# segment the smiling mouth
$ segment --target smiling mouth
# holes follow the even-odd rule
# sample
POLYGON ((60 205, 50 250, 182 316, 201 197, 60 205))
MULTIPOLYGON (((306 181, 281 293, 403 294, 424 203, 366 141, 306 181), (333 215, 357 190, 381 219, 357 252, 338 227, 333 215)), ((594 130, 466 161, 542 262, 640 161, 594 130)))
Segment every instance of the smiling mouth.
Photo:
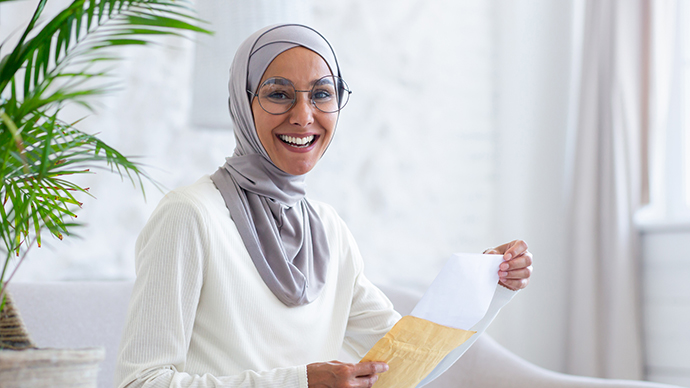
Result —
POLYGON ((282 142, 294 147, 299 148, 306 148, 310 146, 314 143, 317 138, 316 134, 304 137, 303 138, 284 135, 278 135, 278 137, 282 142))

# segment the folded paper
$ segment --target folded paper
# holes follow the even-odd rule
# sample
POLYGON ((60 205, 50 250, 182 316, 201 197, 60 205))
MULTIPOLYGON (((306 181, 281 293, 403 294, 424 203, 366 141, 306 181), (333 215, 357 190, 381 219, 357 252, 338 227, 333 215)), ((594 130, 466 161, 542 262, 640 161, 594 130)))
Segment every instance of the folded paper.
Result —
POLYGON ((439 274, 410 315, 403 317, 365 356, 360 362, 375 361, 383 361, 389 364, 389 370, 379 376, 374 388, 415 388, 452 350, 465 343, 476 331, 467 331, 483 318, 487 311, 498 283, 498 268, 503 259, 501 255, 465 254, 454 254, 447 262, 439 274))
POLYGON ((445 326, 420 318, 408 315, 403 317, 394 326, 364 357, 360 362, 381 361, 388 363, 389 367, 388 371, 379 375, 379 379, 373 387, 378 388, 413 388, 434 369, 437 364, 451 351, 469 339, 475 332, 445 326))
POLYGON ((494 294, 499 280, 498 274, 499 266, 503 260, 502 255, 493 255, 458 253, 450 257, 441 271, 410 314, 442 325, 467 330, 471 328, 484 317, 494 294))

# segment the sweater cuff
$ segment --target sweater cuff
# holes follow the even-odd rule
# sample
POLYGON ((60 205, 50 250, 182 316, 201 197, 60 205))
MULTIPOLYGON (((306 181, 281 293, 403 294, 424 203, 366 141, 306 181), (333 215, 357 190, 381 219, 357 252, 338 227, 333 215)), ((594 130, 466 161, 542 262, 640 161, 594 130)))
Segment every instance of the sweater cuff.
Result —
POLYGON ((302 366, 298 366, 298 371, 299 387, 302 388, 308 388, 308 386, 307 365, 300 365, 302 366))

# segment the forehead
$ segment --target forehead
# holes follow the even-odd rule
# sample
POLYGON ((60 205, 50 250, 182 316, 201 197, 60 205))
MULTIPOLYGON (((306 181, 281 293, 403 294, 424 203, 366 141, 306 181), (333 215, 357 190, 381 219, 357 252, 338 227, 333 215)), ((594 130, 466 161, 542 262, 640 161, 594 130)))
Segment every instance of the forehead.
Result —
POLYGON ((331 70, 323 58, 318 54, 304 47, 299 46, 287 50, 275 57, 266 70, 261 80, 261 83, 269 78, 279 76, 290 80, 295 84, 304 83, 308 84, 324 76, 331 75, 331 70))

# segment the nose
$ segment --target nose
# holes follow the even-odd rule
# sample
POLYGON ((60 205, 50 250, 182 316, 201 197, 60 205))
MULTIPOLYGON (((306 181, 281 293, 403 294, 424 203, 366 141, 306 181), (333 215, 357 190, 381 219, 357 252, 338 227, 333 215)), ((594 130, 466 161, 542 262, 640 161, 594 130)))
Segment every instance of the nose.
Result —
POLYGON ((306 127, 314 122, 314 111, 315 107, 312 105, 307 93, 297 93, 298 95, 296 99, 295 104, 290 111, 290 124, 298 125, 302 127, 306 127))

